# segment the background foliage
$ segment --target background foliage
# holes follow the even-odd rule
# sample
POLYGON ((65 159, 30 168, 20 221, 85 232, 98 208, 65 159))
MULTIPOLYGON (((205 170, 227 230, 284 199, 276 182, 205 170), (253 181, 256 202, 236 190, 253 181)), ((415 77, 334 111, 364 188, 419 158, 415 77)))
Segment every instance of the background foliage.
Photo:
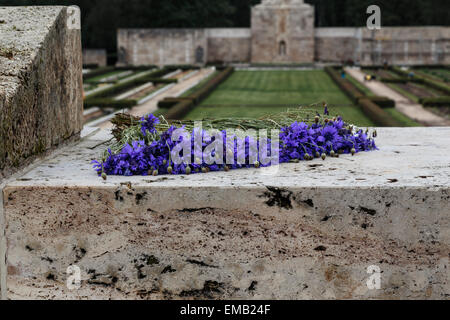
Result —
MULTIPOLYGON (((109 52, 116 52, 116 28, 161 28, 226 27, 250 27, 250 7, 262 1, 259 0, 148 0, 144 1, 134 0, 0 0, 0 5, 77 5, 82 9, 83 45, 88 48, 107 48, 109 52)), ((387 26, 444 25, 449 26, 450 0, 305 0, 316 6, 316 25, 321 27, 330 26, 364 26, 367 18, 366 9, 371 4, 380 5, 382 12, 382 25, 387 26)))

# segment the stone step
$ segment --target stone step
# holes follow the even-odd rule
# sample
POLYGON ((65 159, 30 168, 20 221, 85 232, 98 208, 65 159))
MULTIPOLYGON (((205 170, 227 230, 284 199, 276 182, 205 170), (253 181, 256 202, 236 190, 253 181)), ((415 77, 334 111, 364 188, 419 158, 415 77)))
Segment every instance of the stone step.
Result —
POLYGON ((60 149, 57 153, 6 186, 3 191, 8 251, 7 261, 9 298, 115 298, 132 299, 191 298, 274 299, 375 298, 379 299, 416 298, 444 299, 449 297, 450 189, 449 142, 450 128, 379 128, 378 151, 331 159, 281 165, 276 175, 265 175, 263 171, 254 169, 183 176, 133 177, 110 177, 105 181, 97 177, 90 162, 99 158, 111 136, 105 131, 97 132, 73 146, 60 149), (70 291, 66 285, 68 266, 74 266, 81 271, 81 288, 70 291), (367 285, 370 268, 382 272, 380 290, 371 290, 367 285))

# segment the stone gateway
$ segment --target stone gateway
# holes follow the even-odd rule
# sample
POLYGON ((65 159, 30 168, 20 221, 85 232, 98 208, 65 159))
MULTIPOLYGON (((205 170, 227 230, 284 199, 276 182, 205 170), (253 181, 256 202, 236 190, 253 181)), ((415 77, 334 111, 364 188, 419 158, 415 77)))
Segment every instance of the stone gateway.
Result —
MULTIPOLYGON (((450 64, 450 27, 383 27, 379 30, 370 30, 366 27, 354 28, 315 28, 315 8, 301 0, 263 0, 262 3, 253 7, 251 17, 251 28, 177 29, 118 29, 118 39, 119 65, 154 65, 219 63, 294 64, 321 62, 354 62, 363 65, 380 65, 384 63, 412 65, 450 64)), ((366 18, 365 11, 360 14, 366 18)))

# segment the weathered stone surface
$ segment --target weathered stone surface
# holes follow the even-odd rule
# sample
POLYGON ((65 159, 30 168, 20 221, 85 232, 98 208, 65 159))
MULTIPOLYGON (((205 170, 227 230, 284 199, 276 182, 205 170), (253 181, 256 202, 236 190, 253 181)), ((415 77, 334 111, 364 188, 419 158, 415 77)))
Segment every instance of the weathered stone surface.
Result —
POLYGON ((118 45, 119 65, 159 65, 161 66, 173 64, 193 64, 198 63, 202 64, 206 62, 207 52, 207 42, 205 34, 205 29, 119 29, 118 34, 118 45), (197 51, 203 51, 202 59, 197 59, 197 51))
POLYGON ((363 65, 381 65, 386 61, 390 64, 415 65, 442 64, 450 64, 450 27, 384 27, 380 30, 371 31, 366 28, 317 28, 315 32, 316 46, 316 60, 320 61, 335 62, 346 62, 350 60, 363 65))
POLYGON ((0 7, 0 15, 2 22, 0 26, 0 178, 26 163, 30 158, 47 150, 67 139, 77 136, 82 129, 82 70, 80 30, 68 30, 67 23, 68 16, 66 7, 0 7))
POLYGON ((84 49, 83 52, 83 65, 96 65, 99 67, 103 67, 107 65, 107 53, 105 49, 84 49))
POLYGON ((207 29, 208 45, 208 54, 207 58, 208 62, 224 62, 228 63, 233 62, 250 62, 251 42, 251 29, 232 29, 207 29))
POLYGON ((425 128, 393 129, 380 128, 378 141, 379 151, 320 161, 282 165, 277 175, 265 177, 258 169, 185 176, 136 177, 109 177, 106 182, 94 175, 90 163, 106 145, 98 145, 109 138, 103 132, 82 141, 76 148, 62 148, 60 154, 8 185, 3 191, 8 243, 8 274, 9 298, 198 298, 254 298, 273 299, 374 298, 381 299, 414 298, 447 299, 450 293, 449 252, 450 237, 449 222, 450 203, 449 128, 425 128), (82 284, 79 290, 71 291, 66 288, 66 268, 76 264, 82 271, 82 284), (367 269, 372 264, 381 268, 381 290, 369 290, 366 284, 368 278, 367 269))
POLYGON ((252 8, 252 47, 251 51, 252 55, 251 61, 254 63, 312 63, 314 59, 314 7, 303 2, 303 0, 267 0, 252 8))

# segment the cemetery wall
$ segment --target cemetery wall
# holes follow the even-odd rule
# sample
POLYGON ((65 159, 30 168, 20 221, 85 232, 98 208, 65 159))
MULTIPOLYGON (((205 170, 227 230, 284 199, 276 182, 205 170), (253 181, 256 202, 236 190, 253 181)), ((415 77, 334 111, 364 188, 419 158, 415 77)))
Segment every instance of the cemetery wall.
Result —
POLYGON ((205 63, 207 55, 207 41, 205 29, 120 29, 118 32, 118 45, 119 65, 159 65, 184 64, 205 63))
POLYGON ((251 29, 235 29, 229 28, 227 29, 208 29, 208 56, 207 58, 208 62, 250 62, 251 42, 251 29))
POLYGON ((96 65, 99 67, 103 67, 107 65, 107 53, 105 49, 84 49, 83 52, 83 65, 96 65))
POLYGON ((324 62, 335 62, 339 63, 351 61, 365 65, 377 65, 385 63, 413 65, 450 64, 450 27, 386 27, 380 30, 372 31, 365 28, 317 28, 313 29, 314 36, 292 38, 280 36, 261 26, 250 29, 162 29, 158 30, 146 29, 137 30, 127 29, 119 30, 119 49, 121 53, 120 63, 133 65, 154 64, 159 65, 216 62, 288 63, 300 63, 317 61, 324 62), (196 59, 197 51, 200 46, 203 50, 202 60, 196 59), (285 44, 286 54, 280 54, 282 50, 280 46, 283 40, 285 44))
POLYGON ((377 65, 382 64, 386 61, 390 64, 405 64, 407 65, 450 64, 450 28, 446 27, 384 27, 380 30, 372 31, 365 28, 317 28, 315 34, 316 41, 315 58, 318 61, 333 62, 345 62, 351 60, 366 65, 377 65))
POLYGON ((251 29, 125 29, 119 30, 118 41, 121 64, 127 65, 158 64, 158 65, 215 62, 288 63, 336 62, 340 63, 351 61, 365 65, 378 65, 382 63, 420 65, 450 63, 450 27, 384 27, 380 30, 370 30, 366 28, 315 28, 314 7, 299 0, 266 0, 252 8, 251 29))

